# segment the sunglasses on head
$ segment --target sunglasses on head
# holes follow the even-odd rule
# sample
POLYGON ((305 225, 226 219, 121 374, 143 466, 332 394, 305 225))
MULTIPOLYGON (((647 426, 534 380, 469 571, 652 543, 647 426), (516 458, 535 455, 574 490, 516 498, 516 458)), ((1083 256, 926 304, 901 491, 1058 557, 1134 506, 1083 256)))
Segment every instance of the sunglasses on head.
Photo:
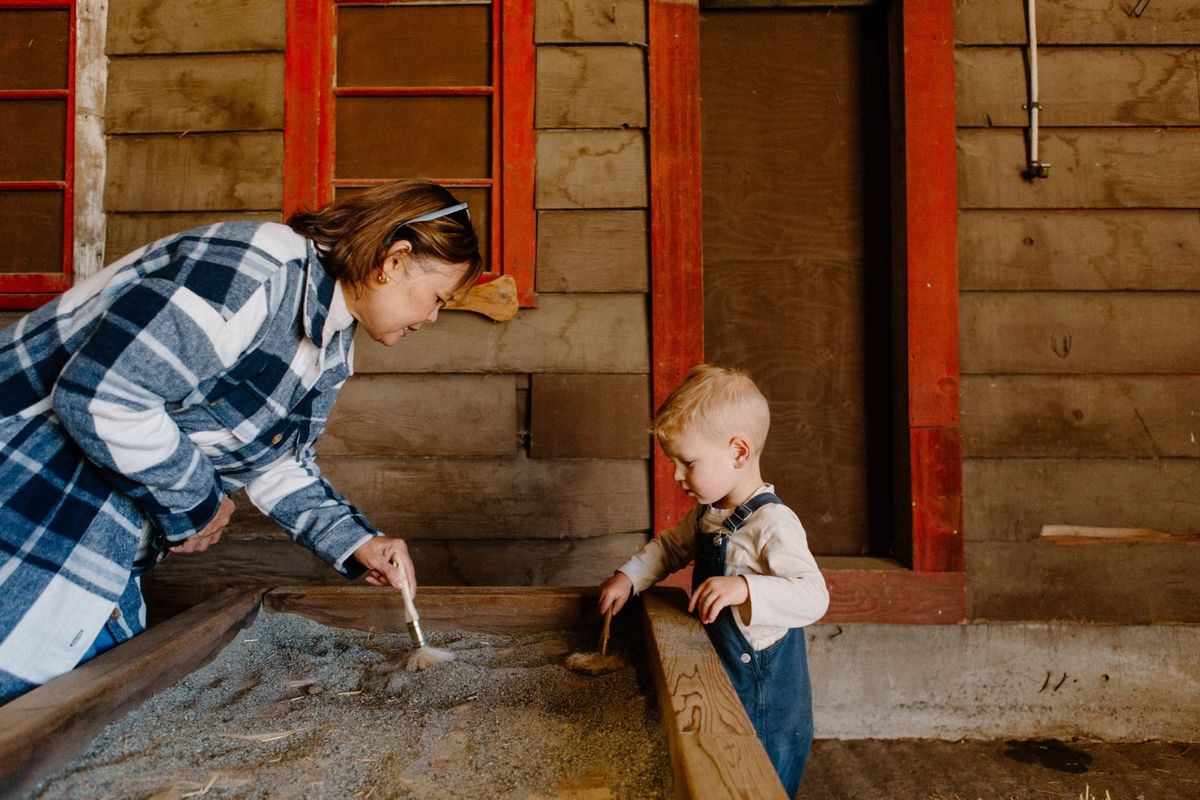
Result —
POLYGON ((450 217, 456 222, 469 229, 471 225, 468 203, 461 202, 419 216, 396 225, 388 236, 385 242, 385 248, 390 246, 400 237, 400 233, 403 228, 416 223, 425 222, 445 217, 450 217))

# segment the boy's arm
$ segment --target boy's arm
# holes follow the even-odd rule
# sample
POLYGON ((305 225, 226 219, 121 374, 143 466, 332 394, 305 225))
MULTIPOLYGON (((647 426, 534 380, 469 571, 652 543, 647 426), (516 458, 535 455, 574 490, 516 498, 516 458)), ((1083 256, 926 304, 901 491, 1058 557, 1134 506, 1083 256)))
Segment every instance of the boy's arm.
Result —
POLYGON ((798 521, 793 524, 774 525, 765 532, 759 558, 760 565, 767 574, 743 574, 749 589, 749 619, 742 609, 742 621, 746 624, 793 628, 806 626, 816 622, 825 614, 829 603, 829 594, 823 577, 808 547, 803 528, 798 521))
POLYGON ((686 513, 675 527, 648 541, 645 545, 617 570, 628 576, 634 584, 634 593, 641 593, 672 572, 685 566, 694 556, 694 541, 693 537, 697 508, 686 513))

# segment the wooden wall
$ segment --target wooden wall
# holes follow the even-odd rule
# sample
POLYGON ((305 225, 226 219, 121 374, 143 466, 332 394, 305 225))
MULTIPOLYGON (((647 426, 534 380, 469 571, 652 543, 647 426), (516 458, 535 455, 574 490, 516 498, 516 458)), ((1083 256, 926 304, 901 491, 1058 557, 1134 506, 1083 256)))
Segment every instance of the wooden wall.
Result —
MULTIPOLYGON (((468 313, 444 313, 436 324, 388 349, 362 335, 356 343, 356 375, 345 388, 318 451, 323 472, 383 530, 408 539, 421 581, 428 584, 592 584, 607 575, 649 535, 649 370, 645 0, 541 0, 537 7, 537 307, 502 325, 468 313)), ((211 14, 171 13, 153 0, 124 0, 114 7, 110 50, 114 55, 109 97, 111 140, 108 225, 122 247, 212 217, 278 215, 281 188, 283 0, 210 0, 211 14), (261 27, 220 21, 234 8, 262 19, 261 27), (170 32, 137 27, 169 20, 170 32), (164 94, 164 72, 177 78, 164 94)), ((190 604, 220 585, 343 580, 297 547, 242 500, 229 532, 219 546, 200 556, 169 558, 146 582, 160 615, 190 604)))
POLYGON ((1200 514, 1200 243, 1200 8, 1191 0, 1127 4, 1093 0, 1042 0, 1037 4, 1042 106, 1041 159, 1052 164, 1049 179, 1025 181, 1026 72, 1024 3, 958 0, 955 19, 960 205, 960 252, 964 506, 971 612, 975 619, 1059 619, 1121 622, 1200 621, 1196 576, 1200 569, 1200 514), (1066 526, 1083 544, 1056 544, 1043 535, 1043 526, 1066 526))

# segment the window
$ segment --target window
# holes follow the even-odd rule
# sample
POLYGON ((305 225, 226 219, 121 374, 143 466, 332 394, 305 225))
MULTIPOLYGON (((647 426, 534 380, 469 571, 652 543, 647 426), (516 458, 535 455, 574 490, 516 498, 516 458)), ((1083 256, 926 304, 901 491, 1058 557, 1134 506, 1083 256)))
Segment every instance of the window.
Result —
POLYGON ((73 239, 74 105, 74 4, 67 0, 0 0, 0 143, 0 219, 4 220, 5 240, 0 264, 0 308, 27 309, 40 305, 71 286, 73 239))
POLYGON ((483 246, 487 281, 506 274, 515 278, 522 306, 532 306, 536 231, 533 203, 534 133, 533 129, 534 61, 532 2, 465 0, 437 3, 322 0, 289 0, 288 19, 284 213, 325 203, 341 194, 398 178, 422 178, 437 181, 471 204, 472 217, 483 246))

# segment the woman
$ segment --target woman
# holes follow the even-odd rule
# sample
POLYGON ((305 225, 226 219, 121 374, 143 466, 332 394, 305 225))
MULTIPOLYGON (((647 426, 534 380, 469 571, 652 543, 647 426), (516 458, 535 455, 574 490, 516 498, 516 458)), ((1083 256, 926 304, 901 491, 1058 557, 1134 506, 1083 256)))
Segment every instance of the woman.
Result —
POLYGON ((285 224, 227 222, 168 237, 131 254, 0 332, 0 703, 141 632, 146 617, 137 577, 166 554, 200 552, 219 539, 234 506, 227 496, 240 488, 297 541, 345 576, 398 587, 402 574, 390 561, 395 554, 413 576, 405 542, 380 533, 320 476, 313 453, 339 389, 350 375, 355 326, 387 346, 436 319, 442 305, 477 279, 483 266, 466 207, 437 184, 399 181, 345 197, 318 212, 296 214, 285 224))

